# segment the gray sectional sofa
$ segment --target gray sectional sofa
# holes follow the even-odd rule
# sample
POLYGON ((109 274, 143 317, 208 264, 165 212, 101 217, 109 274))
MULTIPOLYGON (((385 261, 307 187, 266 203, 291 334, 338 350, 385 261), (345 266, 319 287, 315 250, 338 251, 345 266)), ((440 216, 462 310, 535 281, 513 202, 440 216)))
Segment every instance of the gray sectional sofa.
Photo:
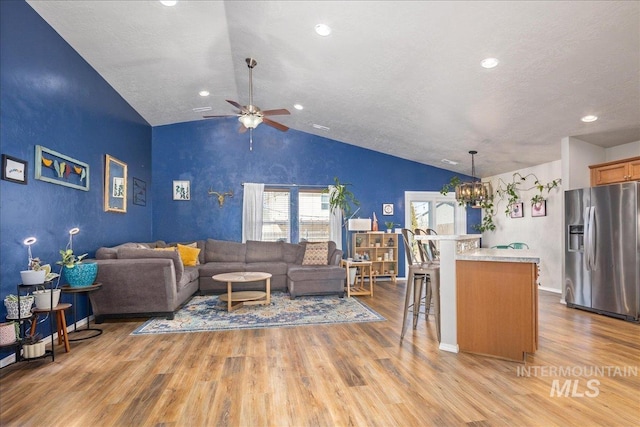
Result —
MULTIPOLYGON (((323 259, 313 265, 304 265, 307 243, 293 244, 282 242, 249 241, 244 243, 208 239, 180 243, 186 245, 196 246, 200 249, 196 266, 185 266, 177 251, 157 250, 178 245, 161 241, 150 243, 127 243, 113 247, 104 247, 97 250, 95 260, 98 264, 98 274, 96 281, 102 284, 101 288, 89 293, 96 322, 100 323, 106 318, 165 316, 172 318, 175 311, 194 294, 221 293, 226 292, 226 284, 212 279, 213 275, 231 272, 258 271, 271 273, 271 291, 289 292, 290 296, 337 294, 343 298, 346 274, 340 263, 343 253, 332 241, 327 244, 326 265, 323 259)), ((264 290, 264 281, 234 285, 234 290, 264 290)))

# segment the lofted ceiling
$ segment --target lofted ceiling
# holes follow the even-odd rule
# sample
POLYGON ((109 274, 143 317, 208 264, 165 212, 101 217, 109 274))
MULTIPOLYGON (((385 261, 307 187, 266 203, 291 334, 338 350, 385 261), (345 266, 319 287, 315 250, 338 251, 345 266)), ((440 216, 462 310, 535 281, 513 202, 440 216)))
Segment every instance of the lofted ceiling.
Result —
MULTIPOLYGON (((253 73, 255 105, 263 109, 288 108, 292 115, 273 117, 290 128, 461 173, 471 174, 469 150, 479 151, 475 159, 477 174, 484 177, 560 159, 560 140, 568 135, 605 148, 640 140, 640 1, 493 1, 181 1, 169 8, 156 1, 27 1, 151 126, 201 120, 203 114, 223 114, 235 112, 225 99, 249 104, 247 57, 255 58, 258 64, 253 73), (490 70, 480 67, 480 61, 487 57, 499 58, 499 66, 490 70), (333 28, 329 37, 318 36, 313 28, 320 22, 333 28), (590 113, 600 118, 592 123, 582 123, 579 118, 590 113), (198 107, 210 107, 209 112, 194 112, 198 107), (458 165, 443 164, 442 159, 457 161, 458 165), (304 105, 302 112, 293 108, 295 102, 304 105), (209 90, 210 96, 200 97, 200 90, 209 90)), ((259 144, 260 126, 254 133, 254 142, 259 144)))

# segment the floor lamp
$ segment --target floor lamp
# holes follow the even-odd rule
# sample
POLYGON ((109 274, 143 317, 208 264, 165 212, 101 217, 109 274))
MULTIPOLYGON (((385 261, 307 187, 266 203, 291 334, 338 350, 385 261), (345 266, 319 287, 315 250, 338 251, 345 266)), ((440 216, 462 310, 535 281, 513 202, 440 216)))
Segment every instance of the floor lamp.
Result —
MULTIPOLYGON (((367 218, 350 218, 347 223, 347 230, 350 232, 356 232, 371 231, 371 219, 367 218)), ((352 258, 351 249, 351 236, 349 233, 347 242, 348 254, 348 258, 352 258)))

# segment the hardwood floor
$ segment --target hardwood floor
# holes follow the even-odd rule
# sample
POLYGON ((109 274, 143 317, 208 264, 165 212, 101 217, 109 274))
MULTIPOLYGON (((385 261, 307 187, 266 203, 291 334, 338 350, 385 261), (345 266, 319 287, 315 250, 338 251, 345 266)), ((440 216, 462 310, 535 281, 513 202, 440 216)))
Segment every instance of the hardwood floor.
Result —
POLYGON ((523 364, 468 354, 438 351, 433 319, 421 320, 416 331, 409 330, 402 344, 399 339, 405 283, 378 282, 374 298, 360 298, 386 318, 385 322, 243 331, 142 336, 129 335, 142 321, 103 323, 104 334, 94 339, 72 343, 71 353, 65 354, 59 345, 55 361, 20 362, 0 370, 0 425, 5 426, 324 426, 529 425, 638 426, 640 410, 640 325, 564 307, 558 301, 560 295, 540 292, 540 349, 523 364), (607 367, 620 367, 620 372, 589 372, 607 367))

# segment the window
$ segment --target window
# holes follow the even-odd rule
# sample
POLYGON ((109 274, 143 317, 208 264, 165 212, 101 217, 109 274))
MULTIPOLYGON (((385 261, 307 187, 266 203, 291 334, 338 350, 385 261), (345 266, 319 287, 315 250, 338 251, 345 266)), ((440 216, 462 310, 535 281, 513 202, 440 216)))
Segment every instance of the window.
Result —
POLYGON ((281 191, 265 190, 263 196, 263 218, 262 241, 290 241, 290 194, 288 190, 281 191))
POLYGON ((301 190, 299 193, 298 213, 299 239, 310 241, 325 241, 329 240, 329 210, 328 195, 318 191, 314 192, 301 190))

